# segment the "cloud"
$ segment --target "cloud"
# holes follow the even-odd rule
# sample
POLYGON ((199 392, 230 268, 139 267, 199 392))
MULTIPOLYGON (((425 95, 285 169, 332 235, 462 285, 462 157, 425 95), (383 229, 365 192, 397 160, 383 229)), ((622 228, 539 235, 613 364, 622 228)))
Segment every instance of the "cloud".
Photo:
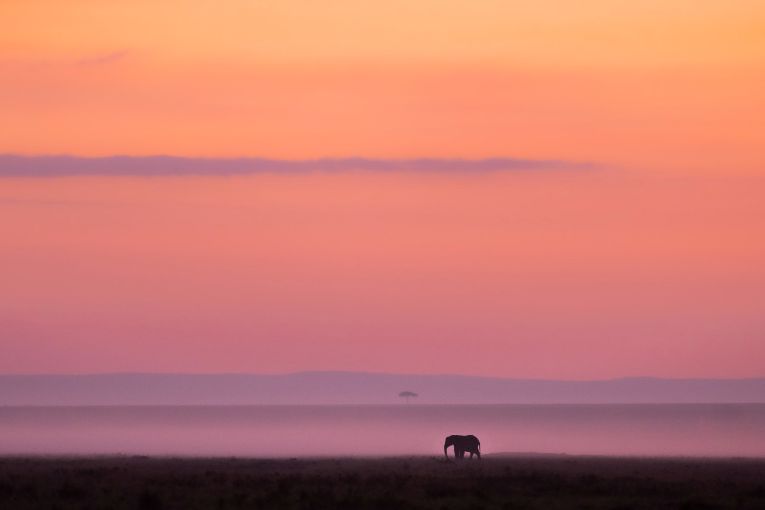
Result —
POLYGON ((0 156, 0 177, 26 177, 107 176, 183 176, 187 175, 224 176, 264 173, 295 173, 361 171, 386 172, 491 172, 554 169, 592 169, 592 164, 553 160, 544 160, 508 158, 462 159, 438 158, 391 159, 359 158, 361 157, 295 160, 256 158, 195 158, 164 156, 117 156, 88 158, 72 156, 24 156, 7 154, 0 156))
POLYGON ((113 63, 123 59, 127 56, 128 52, 125 49, 120 51, 116 51, 109 53, 83 58, 77 61, 76 64, 80 66, 98 66, 113 63))

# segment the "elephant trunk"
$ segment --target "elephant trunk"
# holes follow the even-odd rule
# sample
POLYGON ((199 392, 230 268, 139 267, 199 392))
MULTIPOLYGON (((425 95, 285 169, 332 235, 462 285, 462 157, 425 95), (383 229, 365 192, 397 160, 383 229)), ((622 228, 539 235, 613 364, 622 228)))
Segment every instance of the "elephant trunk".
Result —
POLYGON ((449 445, 447 444, 445 444, 444 447, 444 454, 446 459, 448 460, 448 456, 447 449, 449 445))

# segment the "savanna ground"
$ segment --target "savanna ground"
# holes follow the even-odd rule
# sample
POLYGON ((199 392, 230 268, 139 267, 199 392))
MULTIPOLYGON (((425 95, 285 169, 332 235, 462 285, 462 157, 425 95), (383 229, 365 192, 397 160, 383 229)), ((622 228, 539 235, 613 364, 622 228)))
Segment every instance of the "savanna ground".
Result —
POLYGON ((765 460, 725 459, 658 459, 640 458, 487 456, 481 461, 448 462, 436 457, 280 459, 106 457, 0 457, 0 509, 203 509, 238 508, 319 509, 323 508, 370 509, 426 508, 431 509, 668 509, 765 508, 765 460))

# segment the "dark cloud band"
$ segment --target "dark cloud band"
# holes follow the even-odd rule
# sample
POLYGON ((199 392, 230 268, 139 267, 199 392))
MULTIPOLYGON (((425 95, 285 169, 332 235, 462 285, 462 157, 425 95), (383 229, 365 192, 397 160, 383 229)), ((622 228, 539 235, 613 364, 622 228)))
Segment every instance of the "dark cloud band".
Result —
POLYGON ((540 160, 509 158, 463 159, 422 158, 413 159, 333 158, 305 160, 290 160, 255 158, 191 158, 167 156, 117 156, 89 158, 70 156, 34 156, 0 155, 0 177, 54 177, 77 176, 183 176, 187 175, 224 176, 264 173, 294 173, 360 171, 387 172, 492 172, 546 169, 591 169, 591 164, 552 160, 540 160))

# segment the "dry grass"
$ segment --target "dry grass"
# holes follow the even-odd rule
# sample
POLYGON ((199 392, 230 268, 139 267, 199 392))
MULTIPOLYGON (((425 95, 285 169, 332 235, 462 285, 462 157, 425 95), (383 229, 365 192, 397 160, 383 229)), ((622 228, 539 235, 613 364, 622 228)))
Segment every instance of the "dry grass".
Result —
POLYGON ((309 459, 232 459, 119 457, 89 458, 0 458, 0 508, 5 509, 179 509, 253 508, 306 509, 338 508, 357 509, 429 508, 434 509, 663 509, 765 508, 765 460, 649 459, 625 458, 494 456, 479 460, 447 463, 437 457, 309 459))

